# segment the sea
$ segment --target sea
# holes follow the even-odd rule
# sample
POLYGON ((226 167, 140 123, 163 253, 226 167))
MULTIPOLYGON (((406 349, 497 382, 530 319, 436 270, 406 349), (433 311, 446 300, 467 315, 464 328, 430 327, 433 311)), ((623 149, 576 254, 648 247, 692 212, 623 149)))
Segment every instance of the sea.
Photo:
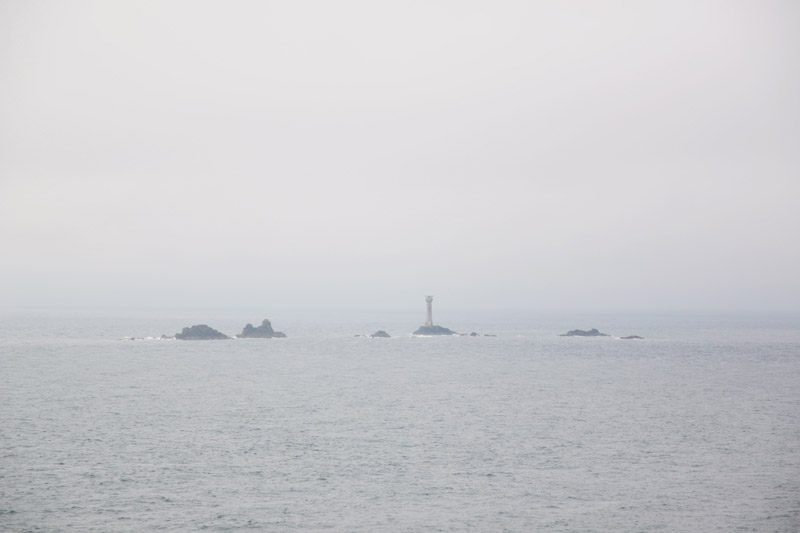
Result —
POLYGON ((413 337, 424 312, 315 310, 266 313, 262 310, 66 309, 0 309, 0 531, 27 532, 254 531, 431 532, 633 531, 800 531, 800 314, 529 312, 446 311, 433 314, 437 324, 477 336, 413 337), (267 317, 288 338, 203 341, 159 340, 190 325, 204 323, 231 336, 267 317), (610 337, 561 337, 567 330, 595 328, 610 337), (385 329, 392 338, 355 337, 385 329))

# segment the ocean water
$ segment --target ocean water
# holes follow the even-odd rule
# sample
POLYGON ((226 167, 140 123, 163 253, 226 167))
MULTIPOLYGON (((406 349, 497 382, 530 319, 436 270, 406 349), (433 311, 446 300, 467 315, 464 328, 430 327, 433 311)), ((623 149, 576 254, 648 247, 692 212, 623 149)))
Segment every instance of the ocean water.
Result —
POLYGON ((800 315, 641 315, 572 313, 483 315, 455 312, 440 324, 455 330, 497 334, 493 337, 416 338, 409 335, 422 318, 399 313, 310 314, 297 312, 269 317, 288 339, 209 341, 122 340, 173 333, 188 325, 201 322, 233 335, 247 322, 258 324, 264 316, 249 312, 38 310, 0 311, 0 530, 7 531, 540 531, 800 531, 800 315), (558 337, 569 329, 595 327, 616 336, 599 338, 558 337), (392 339, 355 338, 379 329, 388 330, 392 339), (617 336, 641 334, 645 340, 621 340, 617 336))

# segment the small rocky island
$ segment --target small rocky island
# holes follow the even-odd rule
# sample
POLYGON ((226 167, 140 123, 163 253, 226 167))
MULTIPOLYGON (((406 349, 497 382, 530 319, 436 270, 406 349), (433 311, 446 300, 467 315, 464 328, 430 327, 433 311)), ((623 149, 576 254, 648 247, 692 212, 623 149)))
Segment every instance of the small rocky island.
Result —
POLYGON ((180 340, 212 340, 229 339, 229 337, 222 333, 204 324, 201 324, 183 328, 182 332, 175 334, 174 338, 180 340))
POLYGON ((620 337, 620 338, 625 340, 640 339, 644 339, 643 337, 636 335, 629 335, 631 336, 620 337))
POLYGON ((278 331, 274 331, 272 327, 269 319, 264 319, 259 327, 255 327, 251 324, 246 324, 241 333, 236 336, 238 338, 285 338, 286 334, 278 331))
POLYGON ((373 338, 391 338, 391 337, 387 332, 383 330, 379 330, 368 337, 373 338))
POLYGON ((600 336, 605 337, 610 335, 608 335, 600 332, 596 329, 592 329, 587 331, 577 329, 569 331, 565 334, 561 334, 560 336, 567 336, 596 337, 600 336))

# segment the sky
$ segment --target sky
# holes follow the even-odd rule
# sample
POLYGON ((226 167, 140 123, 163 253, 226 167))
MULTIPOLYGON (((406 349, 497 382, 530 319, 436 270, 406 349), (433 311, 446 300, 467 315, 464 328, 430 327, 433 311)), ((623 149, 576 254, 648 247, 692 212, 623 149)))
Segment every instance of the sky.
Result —
POLYGON ((419 308, 422 315, 425 295, 434 294, 435 306, 496 309, 800 311, 800 2, 767 0, 618 2, 320 1, 52 1, 0 0, 0 307, 85 306, 324 308, 419 308))

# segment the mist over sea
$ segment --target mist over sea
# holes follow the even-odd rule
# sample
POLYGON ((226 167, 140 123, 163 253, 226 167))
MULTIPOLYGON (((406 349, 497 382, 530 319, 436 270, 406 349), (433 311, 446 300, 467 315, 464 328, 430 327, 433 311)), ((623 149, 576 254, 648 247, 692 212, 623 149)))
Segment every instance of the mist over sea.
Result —
POLYGON ((0 310, 0 531, 521 531, 797 531, 800 527, 800 315, 533 313, 434 313, 434 322, 458 331, 498 336, 422 338, 409 336, 425 319, 421 312, 294 312, 266 314, 253 310, 191 311, 0 310), (189 324, 205 323, 231 336, 265 318, 289 338, 212 341, 122 340, 173 334, 189 324), (597 328, 613 337, 577 338, 557 336, 573 328, 597 328), (380 329, 390 332, 391 339, 355 338, 380 329), (635 333, 645 340, 619 340, 635 333))

